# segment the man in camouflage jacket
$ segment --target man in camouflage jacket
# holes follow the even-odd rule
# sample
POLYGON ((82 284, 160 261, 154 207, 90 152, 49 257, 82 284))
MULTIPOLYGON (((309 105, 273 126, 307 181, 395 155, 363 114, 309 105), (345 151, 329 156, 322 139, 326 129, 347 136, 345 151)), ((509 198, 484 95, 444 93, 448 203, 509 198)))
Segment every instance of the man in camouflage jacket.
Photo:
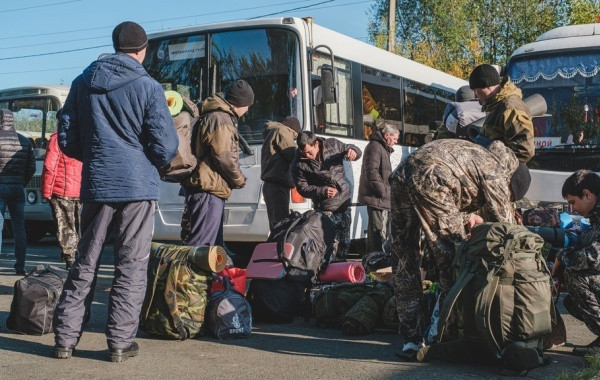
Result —
POLYGON ((530 177, 526 166, 519 163, 514 153, 499 141, 493 142, 488 149, 469 141, 441 139, 425 145, 408 156, 391 175, 391 252, 397 256, 399 261, 395 277, 395 286, 401 336, 404 340, 403 353, 415 354, 422 344, 427 321, 425 317, 420 267, 421 259, 421 232, 423 232, 439 272, 442 298, 452 285, 451 267, 456 243, 466 238, 467 232, 474 224, 482 222, 482 218, 470 213, 483 209, 489 222, 515 222, 511 199, 519 200, 528 189, 530 177))
POLYGON ((600 206, 598 199, 600 192, 600 176, 588 170, 579 170, 570 176, 565 182, 562 189, 562 195, 576 212, 590 219, 591 229, 582 233, 579 243, 574 247, 561 250, 557 255, 555 267, 564 267, 564 277, 567 289, 569 293, 564 300, 564 305, 571 315, 584 322, 591 332, 596 335, 597 339, 587 346, 576 347, 573 352, 581 356, 600 354, 600 206))
POLYGON ((469 84, 482 105, 482 109, 487 115, 479 135, 491 140, 500 140, 513 151, 521 163, 527 163, 534 155, 534 133, 531 112, 522 99, 522 92, 507 77, 501 80, 499 73, 494 67, 488 64, 483 64, 476 67, 470 75, 469 84))

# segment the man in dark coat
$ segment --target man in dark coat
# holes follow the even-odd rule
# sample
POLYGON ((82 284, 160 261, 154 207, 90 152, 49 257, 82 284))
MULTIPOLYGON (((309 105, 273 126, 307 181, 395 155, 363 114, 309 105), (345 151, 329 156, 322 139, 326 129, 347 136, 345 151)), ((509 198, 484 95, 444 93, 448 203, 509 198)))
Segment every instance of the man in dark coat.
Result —
POLYGON ((24 268, 26 255, 26 238, 24 214, 25 198, 24 186, 28 184, 34 174, 36 165, 32 146, 29 140, 15 131, 13 117, 13 113, 7 109, 0 109, 0 248, 2 241, 1 233, 4 223, 4 213, 7 207, 11 218, 11 224, 14 237, 16 261, 14 267, 17 275, 26 275, 24 268))
POLYGON ((367 253, 375 251, 382 251, 382 245, 387 236, 388 213, 391 207, 390 200, 390 190, 389 177, 392 171, 391 168, 390 156, 393 151, 393 146, 398 142, 399 132, 396 127, 388 125, 384 127, 382 131, 375 131, 371 136, 370 141, 366 147, 363 158, 359 185, 358 202, 363 205, 367 205, 368 217, 367 248, 367 253))
POLYGON ((264 182, 262 191, 267 209, 270 229, 281 220, 288 216, 289 212, 290 195, 290 191, 294 186, 290 170, 290 164, 293 160, 296 154, 296 139, 298 135, 302 131, 298 119, 290 116, 286 118, 280 123, 272 121, 267 123, 263 132, 263 144, 261 152, 261 178, 264 182))
POLYGON ((139 322, 139 316, 145 294, 148 262, 154 223, 154 213, 159 194, 159 169, 170 163, 177 150, 178 139, 162 86, 149 76, 141 64, 146 54, 147 38, 144 29, 134 22, 123 22, 113 30, 112 37, 116 53, 93 62, 73 82, 66 102, 58 117, 59 148, 67 155, 82 161, 81 196, 81 237, 75 262, 70 271, 54 315, 55 358, 69 358, 80 339, 84 323, 84 315, 89 315, 103 245, 111 222, 116 230, 114 242, 115 274, 109 297, 109 313, 106 331, 110 361, 120 362, 138 354, 138 344, 134 342, 139 322))
POLYGON ((313 132, 303 131, 297 138, 298 151, 294 160, 291 165, 294 183, 300 195, 313 201, 315 210, 321 211, 328 215, 335 224, 337 245, 333 261, 345 261, 349 250, 351 218, 350 202, 351 198, 350 187, 344 177, 344 159, 351 161, 359 159, 362 153, 359 148, 351 144, 345 144, 334 138, 323 139, 317 137, 313 132))

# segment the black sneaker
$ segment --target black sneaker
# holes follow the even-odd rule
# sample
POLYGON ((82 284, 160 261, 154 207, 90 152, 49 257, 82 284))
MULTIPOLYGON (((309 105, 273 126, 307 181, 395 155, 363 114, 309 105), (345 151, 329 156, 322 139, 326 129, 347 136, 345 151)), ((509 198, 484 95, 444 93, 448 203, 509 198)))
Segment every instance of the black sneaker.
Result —
POLYGON ((67 359, 72 357, 72 354, 74 350, 74 348, 72 347, 56 344, 54 348, 54 357, 60 359, 67 359))
POLYGON ((124 349, 110 349, 109 356, 111 362, 122 362, 126 360, 130 357, 134 357, 138 355, 139 351, 139 345, 134 341, 130 346, 124 349))
POLYGON ((74 260, 66 260, 65 263, 66 269, 68 270, 73 266, 74 262, 74 260))
POLYGON ((599 337, 591 343, 586 346, 579 346, 574 348, 573 350, 573 354, 579 356, 588 356, 599 355, 600 353, 600 337, 599 337))
POLYGON ((19 269, 15 271, 16 273, 16 275, 21 276, 25 276, 27 274, 25 270, 23 269, 19 269))

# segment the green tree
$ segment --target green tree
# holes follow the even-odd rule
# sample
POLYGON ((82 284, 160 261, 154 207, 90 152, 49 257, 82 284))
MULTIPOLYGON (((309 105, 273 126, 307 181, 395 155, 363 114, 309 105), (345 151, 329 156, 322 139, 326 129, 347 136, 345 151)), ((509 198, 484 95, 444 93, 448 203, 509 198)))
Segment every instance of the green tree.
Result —
POLYGON ((592 23, 598 22, 598 18, 600 17, 600 1, 596 0, 571 0, 570 19, 570 25, 592 23))

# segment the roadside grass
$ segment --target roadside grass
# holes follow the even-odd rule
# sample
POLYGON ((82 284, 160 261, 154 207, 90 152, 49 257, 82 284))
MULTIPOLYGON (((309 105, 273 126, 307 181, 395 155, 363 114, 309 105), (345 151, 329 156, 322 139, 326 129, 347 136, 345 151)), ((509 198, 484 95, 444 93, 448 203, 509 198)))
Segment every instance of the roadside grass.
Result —
POLYGON ((576 373, 571 374, 565 373, 561 374, 558 378, 558 380, 588 380, 600 378, 600 355, 596 355, 592 356, 586 356, 586 368, 576 373))

